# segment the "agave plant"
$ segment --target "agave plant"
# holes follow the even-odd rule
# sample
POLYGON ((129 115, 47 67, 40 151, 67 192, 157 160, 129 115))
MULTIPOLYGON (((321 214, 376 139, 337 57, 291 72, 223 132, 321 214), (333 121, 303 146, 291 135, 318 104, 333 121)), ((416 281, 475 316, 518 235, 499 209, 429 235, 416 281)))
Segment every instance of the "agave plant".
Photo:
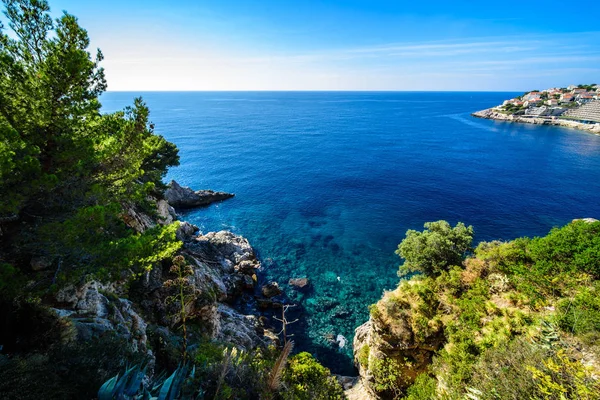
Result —
MULTIPOLYGON (((142 382, 146 376, 146 368, 141 369, 138 365, 128 368, 122 376, 117 375, 104 383, 98 391, 98 400, 159 400, 192 399, 189 396, 181 397, 181 389, 186 379, 193 379, 195 374, 195 365, 190 371, 188 365, 180 365, 166 380, 164 374, 159 375, 148 384, 143 387, 142 382)), ((200 394, 198 396, 194 398, 200 398, 200 394)))

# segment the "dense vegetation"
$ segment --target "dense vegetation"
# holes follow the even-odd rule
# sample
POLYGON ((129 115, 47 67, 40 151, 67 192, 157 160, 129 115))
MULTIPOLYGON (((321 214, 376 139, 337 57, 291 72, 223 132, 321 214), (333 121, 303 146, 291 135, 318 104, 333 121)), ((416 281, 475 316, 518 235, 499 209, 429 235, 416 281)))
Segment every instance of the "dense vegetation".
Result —
POLYGON ((93 60, 87 50, 89 43, 86 31, 79 26, 75 17, 66 13, 54 22, 50 17, 45 1, 6 1, 6 14, 14 35, 0 33, 0 187, 2 194, 0 213, 4 259, 2 276, 19 272, 19 266, 28 258, 43 257, 56 265, 57 275, 52 282, 86 273, 99 274, 106 278, 120 273, 120 269, 142 270, 158 259, 169 256, 176 250, 173 227, 162 227, 140 234, 127 226, 121 216, 129 204, 150 207, 149 196, 159 197, 163 185, 161 181, 169 166, 178 165, 177 147, 154 133, 148 118, 148 109, 140 98, 123 112, 101 114, 98 96, 106 89, 103 69, 98 66, 103 57, 100 50, 93 60))
POLYGON ((409 231, 406 238, 399 247, 399 253, 407 260, 400 271, 415 270, 425 272, 402 282, 396 290, 388 293, 371 310, 372 317, 387 335, 403 340, 400 334, 410 331, 418 348, 432 350, 433 359, 415 379, 408 379, 399 372, 410 367, 415 360, 371 357, 372 349, 360 349, 358 358, 360 363, 369 367, 375 377, 373 386, 384 397, 404 397, 408 399, 600 399, 600 296, 600 222, 575 221, 561 228, 555 228, 545 237, 517 239, 509 242, 481 242, 464 261, 456 260, 457 251, 465 254, 472 231, 460 224, 453 228, 443 221, 427 224, 424 232, 409 231), (396 363, 395 373, 388 370, 391 363, 396 363))
MULTIPOLYGON (((124 111, 103 115, 99 98, 106 87, 100 51, 94 57, 88 52, 89 38, 73 16, 66 13, 54 21, 45 0, 3 0, 8 27, 0 26, 0 307, 0 394, 5 399, 92 399, 104 383, 124 398, 138 398, 148 392, 159 393, 169 384, 168 396, 186 398, 343 399, 343 392, 336 379, 307 352, 290 356, 291 344, 282 349, 267 347, 247 351, 203 337, 201 324, 187 317, 186 304, 198 298, 197 288, 191 284, 192 268, 180 251, 182 244, 176 237, 177 222, 136 229, 131 219, 140 212, 158 221, 157 204, 163 196, 163 178, 169 167, 179 164, 177 147, 154 132, 145 103, 138 98, 124 111), (53 311, 56 293, 70 285, 77 287, 91 281, 119 284, 133 299, 140 276, 161 266, 171 270, 171 277, 163 283, 170 294, 164 308, 171 307, 183 334, 174 334, 158 324, 148 328, 148 350, 155 356, 131 347, 126 337, 112 331, 86 340, 72 340, 73 325, 53 311), (196 340, 188 343, 188 329, 196 340)), ((374 390, 384 397, 404 397, 408 399, 599 399, 600 279, 600 223, 575 222, 539 238, 480 244, 471 249, 473 228, 441 221, 427 224, 424 232, 409 231, 397 251, 405 260, 400 274, 417 273, 371 308, 372 319, 389 340, 401 343, 406 332, 425 356, 425 368, 414 369, 418 358, 377 356, 388 351, 364 346, 357 350, 358 363, 372 372, 374 390)), ((121 300, 109 291, 104 292, 111 312, 121 300)))
MULTIPOLYGON (((73 399, 94 398, 100 386, 129 365, 127 377, 147 375, 145 391, 153 391, 150 382, 162 382, 175 371, 183 376, 177 365, 186 362, 186 376, 169 396, 192 396, 196 398, 340 398, 341 388, 330 373, 308 354, 302 353, 282 360, 276 365, 280 352, 275 348, 264 348, 245 353, 228 343, 220 343, 204 338, 188 345, 186 321, 191 331, 201 331, 201 327, 186 320, 186 304, 198 294, 189 288, 190 267, 179 253, 182 244, 176 237, 178 223, 160 223, 156 208, 166 186, 161 182, 169 167, 179 164, 177 147, 154 132, 147 106, 139 98, 123 111, 108 114, 102 113, 99 97, 106 89, 107 85, 100 63, 104 57, 99 50, 93 57, 88 50, 89 38, 75 17, 67 13, 55 20, 51 18, 46 0, 3 0, 8 27, 0 26, 0 249, 0 397, 7 399, 73 399), (78 287, 88 282, 118 283, 125 297, 134 295, 130 290, 142 274, 158 266, 171 264, 174 277, 168 282, 174 291, 165 307, 173 306, 183 328, 183 334, 168 334, 159 325, 148 329, 148 349, 134 349, 119 332, 108 332, 88 340, 73 340, 73 324, 66 318, 57 318, 55 293, 66 287, 78 287), (148 216, 153 225, 140 229, 134 224, 136 215, 148 216), (275 373, 276 382, 269 383, 269 376, 275 373), (153 351, 155 359, 148 359, 149 349, 153 351)), ((107 289, 108 311, 116 315, 115 307, 124 303, 107 289)))

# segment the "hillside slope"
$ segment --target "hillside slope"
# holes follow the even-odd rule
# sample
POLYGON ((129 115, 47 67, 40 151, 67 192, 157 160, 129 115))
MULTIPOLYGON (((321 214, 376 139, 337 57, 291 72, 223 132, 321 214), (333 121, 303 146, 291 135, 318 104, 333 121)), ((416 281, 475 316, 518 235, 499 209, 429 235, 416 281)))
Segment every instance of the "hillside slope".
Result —
MULTIPOLYGON (((600 222, 578 220, 559 229, 553 229, 545 238, 522 238, 507 242, 483 242, 459 265, 445 265, 402 281, 397 289, 385 293, 382 299, 371 307, 371 319, 357 329, 354 341, 355 360, 365 387, 372 398, 441 399, 600 399, 600 222)), ((421 235, 438 235, 417 249, 417 253, 428 255, 419 261, 431 265, 446 238, 430 226, 421 235)), ((400 246, 400 252, 406 259, 405 266, 416 258, 400 246)))

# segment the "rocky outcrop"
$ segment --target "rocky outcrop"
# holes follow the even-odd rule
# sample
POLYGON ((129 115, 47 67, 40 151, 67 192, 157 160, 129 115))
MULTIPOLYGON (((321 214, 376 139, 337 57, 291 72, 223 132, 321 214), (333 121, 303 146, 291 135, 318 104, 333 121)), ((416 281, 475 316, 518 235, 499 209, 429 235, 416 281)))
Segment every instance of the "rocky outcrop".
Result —
POLYGON ((341 381, 342 386, 344 389, 347 400, 374 400, 373 396, 365 386, 361 378, 355 378, 353 382, 349 386, 345 381, 341 381))
MULTIPOLYGON (((189 278, 195 297, 187 306, 186 310, 189 317, 201 329, 198 334, 247 350, 277 342, 277 337, 264 326, 264 319, 252 314, 252 309, 258 314, 260 296, 255 299, 254 290, 257 280, 256 272, 260 265, 253 248, 247 239, 226 231, 196 235, 199 227, 181 220, 176 233, 177 238, 183 242, 181 253, 193 270, 193 275, 189 278)), ((164 283, 172 277, 168 265, 159 264, 140 279, 135 280, 131 285, 105 284, 95 281, 65 287, 55 294, 52 309, 56 317, 63 320, 69 328, 70 340, 88 340, 113 332, 131 344, 133 350, 145 352, 152 361, 154 356, 149 348, 148 334, 157 335, 163 338, 165 343, 181 334, 179 327, 180 317, 175 305, 166 301, 173 291, 164 283)), ((136 231, 142 232, 159 224, 172 224, 176 219, 175 211, 166 200, 149 199, 156 204, 156 213, 152 216, 133 205, 124 204, 123 221, 136 231)), ((228 194, 207 191, 193 192, 188 188, 182 188, 173 181, 170 188, 172 195, 179 199, 176 204, 189 206, 206 204, 233 196, 228 194)), ((42 257, 32 258, 31 269, 42 270, 48 268, 52 261, 42 257)))
POLYGON ((176 234, 177 239, 183 242, 188 242, 194 239, 194 234, 200 229, 195 225, 191 224, 186 221, 181 221, 178 228, 176 234))
POLYGON ((143 318, 134 310, 132 302, 117 295, 118 289, 113 285, 104 285, 93 280, 80 286, 70 285, 58 291, 55 297, 57 305, 53 310, 58 318, 64 319, 74 327, 72 340, 88 340, 100 336, 108 331, 112 331, 124 338, 131 344, 134 351, 144 351, 151 357, 152 353, 146 348, 147 338, 146 330, 147 325, 143 318))
MULTIPOLYGON (((227 231, 199 234, 198 226, 179 220, 176 237, 184 243, 178 254, 184 257, 193 272, 188 279, 194 297, 186 305, 186 314, 194 329, 189 331, 188 344, 192 345, 207 338, 230 344, 247 351, 279 342, 278 337, 265 325, 269 321, 262 314, 270 315, 272 306, 265 310, 260 306, 260 301, 274 301, 262 296, 257 288, 257 271, 261 265, 247 239, 227 231)), ((165 283, 175 277, 170 271, 170 260, 165 260, 139 278, 130 277, 119 283, 105 284, 95 281, 73 284, 61 289, 53 296, 51 310, 65 328, 65 341, 86 341, 115 334, 129 344, 132 350, 144 353, 150 365, 167 354, 178 354, 181 341, 181 315, 176 304, 167 300, 176 293, 177 288, 165 283)), ((141 233, 155 226, 171 224, 177 220, 176 212, 168 201, 149 198, 156 206, 156 212, 149 213, 132 204, 123 204, 122 220, 130 227, 141 233)), ((176 198, 175 205, 186 206, 201 205, 231 197, 231 194, 206 191, 194 192, 172 181, 167 197, 176 198)), ((31 259, 31 270, 44 271, 52 265, 53 260, 40 255, 31 259)), ((269 296, 282 294, 281 289, 275 284, 270 287, 269 296)))
MULTIPOLYGON (((204 336, 248 350, 267 345, 277 340, 276 336, 265 327, 262 319, 257 316, 240 311, 233 303, 246 293, 246 301, 257 302, 251 294, 256 282, 256 270, 260 265, 251 246, 246 239, 228 232, 214 232, 199 236, 193 236, 196 227, 183 222, 181 235, 186 239, 182 253, 193 268, 193 275, 190 279, 197 297, 187 306, 187 313, 201 329, 200 333, 204 336)), ((54 297, 54 314, 72 327, 70 331, 71 340, 88 340, 113 332, 127 340, 135 351, 143 351, 152 359, 152 351, 148 350, 148 328, 151 323, 155 330, 168 336, 179 335, 179 314, 166 299, 172 294, 164 283, 171 277, 167 268, 157 266, 129 288, 115 284, 104 284, 94 281, 79 285, 70 285, 58 291, 54 297), (133 301, 123 298, 127 293, 133 301)), ((244 304, 245 309, 251 308, 249 304, 244 304)))
POLYGON ((171 206, 178 208, 189 208, 205 206, 209 205, 213 203, 234 197, 234 194, 223 192, 217 192, 210 190, 203 190, 195 191, 188 187, 183 187, 173 180, 168 186, 168 187, 164 194, 165 198, 171 206))
POLYGON ((493 108, 492 108, 472 113, 472 116, 480 118, 497 120, 511 122, 525 123, 539 125, 549 125, 558 126, 582 130, 597 134, 600 134, 600 123, 592 124, 588 124, 572 120, 549 117, 532 117, 519 115, 507 114, 501 112, 493 108))
POLYGON ((123 212, 121 216, 126 225, 140 233, 157 225, 167 225, 173 223, 177 218, 174 208, 165 200, 157 200, 154 198, 149 198, 148 201, 156 203, 156 218, 152 217, 134 205, 130 203, 123 205, 123 212))
POLYGON ((419 305, 411 296, 404 293, 402 285, 393 292, 387 292, 381 300, 372 308, 370 320, 356 329, 353 344, 355 365, 358 369, 362 387, 372 398, 385 399, 391 399, 396 398, 397 393, 383 389, 377 391, 378 384, 389 379, 389 371, 394 371, 395 382, 393 387, 403 389, 411 385, 419 374, 425 372, 431 363, 434 353, 442 347, 444 338, 441 325, 431 320, 424 331, 415 331, 420 323, 415 316, 419 305))
MULTIPOLYGON (((187 313, 201 328, 203 335, 223 342, 227 342, 248 350, 272 342, 273 335, 265 328, 257 316, 248 314, 248 310, 258 310, 258 304, 253 295, 257 280, 256 271, 261 265, 247 239, 227 231, 215 232, 194 236, 193 233, 197 228, 183 222, 178 233, 184 239, 184 248, 181 253, 193 268, 193 275, 190 279, 197 297, 188 305, 187 313), (238 307, 240 299, 243 307, 238 307)), ((180 323, 178 312, 169 308, 166 299, 171 293, 164 283, 170 276, 167 268, 157 267, 148 273, 136 291, 142 298, 139 302, 146 315, 151 315, 154 322, 159 325, 175 328, 180 323)))
POLYGON ((283 292, 282 291, 277 283, 278 282, 270 282, 262 286, 261 291, 262 295, 267 298, 271 298, 279 295, 283 292))

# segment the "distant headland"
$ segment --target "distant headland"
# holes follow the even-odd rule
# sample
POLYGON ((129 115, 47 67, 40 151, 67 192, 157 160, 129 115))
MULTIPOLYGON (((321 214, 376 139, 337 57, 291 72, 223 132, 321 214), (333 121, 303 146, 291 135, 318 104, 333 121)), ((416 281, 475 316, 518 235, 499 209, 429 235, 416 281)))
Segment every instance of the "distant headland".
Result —
POLYGON ((552 88, 541 91, 534 90, 512 99, 506 100, 500 105, 473 113, 475 117, 513 122, 560 126, 583 130, 593 133, 600 134, 600 85, 591 84, 589 85, 572 85, 565 88, 552 88))

